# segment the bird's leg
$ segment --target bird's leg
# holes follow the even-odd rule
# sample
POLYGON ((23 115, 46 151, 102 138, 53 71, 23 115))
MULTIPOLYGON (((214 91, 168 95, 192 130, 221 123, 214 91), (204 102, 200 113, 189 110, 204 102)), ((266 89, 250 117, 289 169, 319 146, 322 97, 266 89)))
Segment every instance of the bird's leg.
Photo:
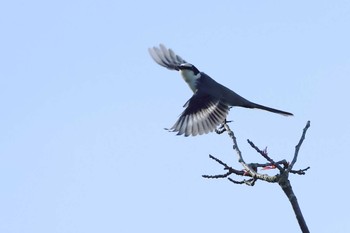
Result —
POLYGON ((226 130, 224 126, 226 123, 230 123, 232 121, 227 121, 227 119, 225 119, 223 123, 219 125, 219 126, 216 130, 215 128, 215 132, 218 134, 221 134, 225 132, 226 130))
POLYGON ((215 129, 215 131, 217 134, 221 134, 225 132, 226 130, 223 125, 220 125, 219 128, 215 129))

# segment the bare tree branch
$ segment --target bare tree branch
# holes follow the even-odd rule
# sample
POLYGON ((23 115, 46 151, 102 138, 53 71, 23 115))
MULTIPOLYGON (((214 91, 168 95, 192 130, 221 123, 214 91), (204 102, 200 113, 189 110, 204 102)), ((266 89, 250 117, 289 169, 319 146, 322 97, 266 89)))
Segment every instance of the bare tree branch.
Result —
POLYGON ((306 133, 310 126, 310 121, 308 121, 304 129, 303 130, 302 136, 301 137, 298 143, 295 147, 295 151, 293 159, 291 163, 288 168, 288 172, 292 169, 297 160, 298 155, 300 148, 302 144, 305 139, 305 137, 306 133))
POLYGON ((255 146, 253 142, 248 139, 247 140, 247 141, 251 146, 253 148, 268 161, 273 165, 277 167, 281 172, 283 169, 278 163, 274 162, 274 160, 269 157, 266 150, 261 150, 256 146, 255 146))
POLYGON ((292 162, 288 164, 287 160, 283 160, 276 162, 267 154, 267 149, 263 150, 259 149, 251 140, 247 140, 251 147, 257 151, 260 155, 268 161, 268 163, 260 164, 262 163, 247 163, 244 161, 242 153, 239 148, 237 142, 235 135, 226 122, 216 131, 218 134, 222 134, 223 132, 227 132, 233 142, 233 148, 236 152, 238 158, 238 162, 242 165, 243 169, 241 170, 235 169, 225 163, 219 159, 211 155, 209 157, 224 167, 227 172, 223 174, 215 175, 203 175, 204 178, 213 179, 226 178, 235 184, 245 184, 253 187, 257 180, 265 181, 271 183, 278 183, 288 198, 291 204, 302 232, 305 233, 309 233, 309 231, 303 216, 296 197, 293 191, 289 178, 289 174, 305 175, 305 173, 310 167, 304 168, 306 169, 292 170, 297 160, 300 149, 305 137, 306 133, 310 126, 310 121, 308 121, 304 129, 301 137, 298 143, 295 147, 295 151, 292 162), (268 169, 277 168, 279 172, 278 174, 272 176, 258 172, 258 168, 268 169), (230 177, 232 175, 236 175, 245 177, 249 177, 249 179, 235 180, 230 177))

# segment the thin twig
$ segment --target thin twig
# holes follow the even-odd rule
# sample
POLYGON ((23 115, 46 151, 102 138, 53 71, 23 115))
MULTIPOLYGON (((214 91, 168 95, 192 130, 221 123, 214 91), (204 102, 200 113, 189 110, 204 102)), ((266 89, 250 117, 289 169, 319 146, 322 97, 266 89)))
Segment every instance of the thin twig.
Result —
POLYGON ((278 171, 282 171, 284 170, 281 166, 268 156, 266 152, 262 150, 261 150, 256 146, 255 145, 253 142, 248 139, 247 138, 247 142, 251 145, 250 146, 253 148, 268 161, 273 165, 277 167, 280 170, 278 171))
POLYGON ((228 133, 228 134, 231 138, 233 142, 234 146, 233 147, 236 152, 237 152, 238 158, 238 162, 241 163, 241 164, 245 170, 249 172, 251 175, 253 177, 258 175, 257 172, 252 169, 246 164, 244 160, 241 152, 238 146, 238 144, 235 136, 233 132, 230 128, 226 122, 223 125, 225 129, 228 133))
POLYGON ((305 175, 305 171, 306 171, 311 168, 310 167, 309 165, 308 167, 304 169, 294 170, 290 170, 290 173, 295 174, 301 175, 305 175))
POLYGON ((238 170, 233 168, 229 166, 225 163, 223 162, 219 159, 211 155, 209 155, 210 158, 214 160, 218 163, 222 165, 224 168, 224 170, 228 170, 229 171, 224 174, 212 175, 202 175, 203 178, 214 179, 222 178, 226 178, 232 174, 235 174, 241 176, 247 176, 251 177, 251 175, 245 171, 243 170, 238 170))
POLYGON ((292 161, 287 169, 287 172, 290 172, 292 169, 297 160, 298 154, 301 146, 305 138, 306 133, 308 129, 310 126, 310 121, 308 121, 304 129, 303 128, 303 132, 298 144, 295 147, 295 151, 294 156, 292 161))

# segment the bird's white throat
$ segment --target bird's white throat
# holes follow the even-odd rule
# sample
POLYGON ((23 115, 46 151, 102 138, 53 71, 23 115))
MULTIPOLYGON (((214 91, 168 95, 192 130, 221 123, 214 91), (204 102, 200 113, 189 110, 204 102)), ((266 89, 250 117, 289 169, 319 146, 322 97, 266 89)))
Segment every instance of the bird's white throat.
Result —
POLYGON ((189 86, 193 92, 196 92, 197 88, 196 87, 196 82, 199 77, 200 79, 200 74, 199 72, 196 76, 192 70, 182 69, 184 70, 180 70, 181 75, 185 81, 189 86))

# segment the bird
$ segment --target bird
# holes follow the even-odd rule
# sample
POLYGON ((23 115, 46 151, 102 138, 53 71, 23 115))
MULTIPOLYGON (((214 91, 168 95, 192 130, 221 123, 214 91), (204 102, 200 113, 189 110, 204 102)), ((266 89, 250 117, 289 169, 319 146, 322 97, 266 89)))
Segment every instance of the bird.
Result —
POLYGON ((207 134, 214 131, 217 127, 225 122, 230 108, 235 107, 241 107, 254 109, 259 109, 283 115, 284 116, 293 116, 292 113, 272 108, 252 102, 244 98, 235 92, 217 82, 205 73, 200 71, 192 64, 187 62, 172 50, 167 48, 161 43, 158 48, 155 46, 148 49, 150 55, 156 63, 170 70, 179 71, 184 80, 193 92, 192 96, 184 105, 185 110, 181 114, 176 122, 168 131, 177 132, 177 135, 192 136, 207 134))

